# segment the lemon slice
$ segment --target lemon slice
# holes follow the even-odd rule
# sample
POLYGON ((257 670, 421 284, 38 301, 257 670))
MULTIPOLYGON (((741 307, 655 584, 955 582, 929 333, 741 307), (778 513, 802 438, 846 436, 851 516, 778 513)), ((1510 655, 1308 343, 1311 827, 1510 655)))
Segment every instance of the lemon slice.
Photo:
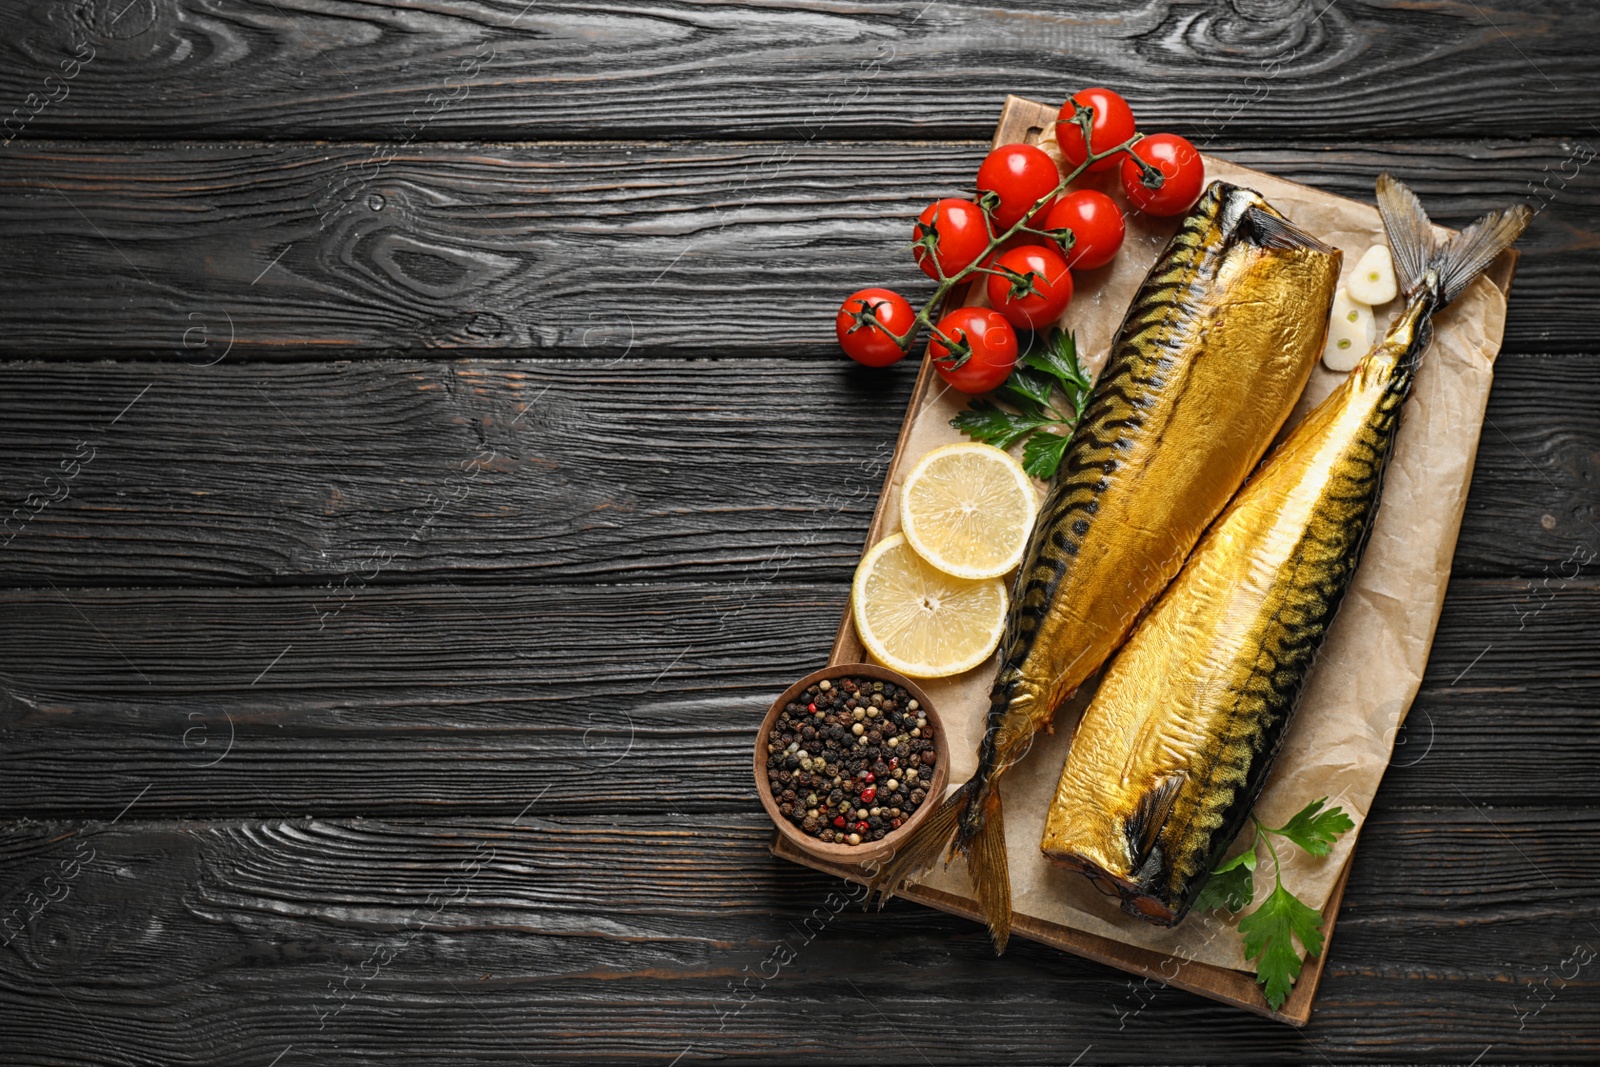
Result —
POLYGON ((907 477, 901 492, 901 527, 912 548, 931 565, 953 576, 970 579, 999 577, 1021 564, 1037 510, 1033 485, 1022 467, 1009 453, 991 445, 965 441, 933 449, 918 462, 907 477))
POLYGON ((1000 579, 960 580, 932 567, 910 548, 904 535, 896 533, 874 545, 864 556, 856 572, 852 592, 853 614, 857 632, 868 651, 878 662, 915 678, 936 678, 957 674, 982 664, 998 645, 1004 629, 1007 610, 1006 590, 1000 579))

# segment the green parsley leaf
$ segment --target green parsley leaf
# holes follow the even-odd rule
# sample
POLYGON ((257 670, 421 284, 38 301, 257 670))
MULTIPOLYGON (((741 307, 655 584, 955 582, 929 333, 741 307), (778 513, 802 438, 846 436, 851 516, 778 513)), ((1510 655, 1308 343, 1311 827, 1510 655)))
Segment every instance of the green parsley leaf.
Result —
POLYGON ((1216 874, 1226 873, 1241 867, 1252 872, 1257 868, 1257 858, 1253 846, 1214 869, 1216 874))
POLYGON ((951 425, 976 440, 1004 448, 1023 440, 1023 466, 1030 475, 1047 481, 1056 473, 1077 423, 1085 408, 1093 379, 1078 360, 1073 335, 1054 329, 1048 337, 1035 333, 1010 376, 992 395, 1017 410, 1013 413, 989 400, 974 401, 969 409, 951 419, 951 425), (1065 395, 1066 405, 1059 404, 1057 392, 1065 395))
POLYGON ((1354 828, 1353 820, 1338 806, 1326 810, 1322 810, 1328 798, 1324 797, 1310 803, 1280 828, 1267 828, 1269 832, 1288 838, 1310 854, 1316 856, 1326 856, 1331 850, 1332 844, 1338 836, 1354 828))
POLYGON ((1044 415, 1050 404, 1053 385, 1050 377, 1018 367, 995 392, 995 396, 1031 416, 1039 417, 1044 415))
POLYGON ((1276 1011, 1287 998, 1302 969, 1302 960, 1293 943, 1297 938, 1309 957, 1318 955, 1322 949, 1321 916, 1288 891, 1280 882, 1272 894, 1253 912, 1239 921, 1238 926, 1241 935, 1246 959, 1256 961, 1256 973, 1270 1007, 1276 1011))
POLYGON ((1209 880, 1202 889, 1193 906, 1197 910, 1204 912, 1220 908, 1232 913, 1237 913, 1250 905, 1253 899, 1254 887, 1253 873, 1257 864, 1255 849, 1251 848, 1215 868, 1209 880))
POLYGON ((1297 938, 1307 956, 1319 956, 1324 944, 1321 915, 1296 897, 1283 885, 1281 863, 1271 835, 1284 836, 1314 856, 1327 856, 1336 837, 1354 828, 1354 822, 1338 806, 1325 810, 1327 796, 1308 804, 1280 828, 1265 827, 1252 816, 1254 839, 1251 848, 1214 869, 1213 876, 1196 899, 1196 907, 1227 907, 1234 912, 1247 905, 1253 892, 1253 881, 1248 874, 1257 864, 1256 850, 1264 841, 1274 864, 1275 889, 1259 908, 1237 921, 1246 959, 1255 961, 1257 979, 1271 1008, 1276 1011, 1288 997, 1304 966, 1294 943, 1297 938))
POLYGON ((1023 446, 1022 464, 1025 471, 1031 476, 1045 480, 1053 477, 1071 440, 1070 436, 1041 430, 1027 439, 1023 446))
POLYGON ((978 400, 951 420, 951 425, 973 439, 1004 449, 1042 427, 1050 424, 1052 420, 1046 416, 1010 412, 986 400, 978 400))
POLYGON ((1093 382, 1078 359, 1074 335, 1067 331, 1053 330, 1043 343, 1033 343, 1019 361, 1023 366, 1046 373, 1055 379, 1070 399, 1077 393, 1088 390, 1093 382))

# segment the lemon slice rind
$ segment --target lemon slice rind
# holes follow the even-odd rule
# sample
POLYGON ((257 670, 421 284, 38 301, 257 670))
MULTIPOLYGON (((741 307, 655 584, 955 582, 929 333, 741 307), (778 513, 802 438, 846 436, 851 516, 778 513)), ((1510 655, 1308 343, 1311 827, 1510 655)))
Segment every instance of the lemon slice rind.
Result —
POLYGON ((932 567, 911 549, 904 535, 897 532, 868 549, 857 569, 852 588, 852 611, 857 633, 873 660, 913 678, 939 678, 959 674, 985 663, 1001 640, 1008 611, 1005 584, 996 578, 969 580, 954 577, 932 567))
POLYGON ((1016 568, 1022 562, 1037 511, 1037 500, 1031 479, 1013 456, 989 444, 961 442, 932 449, 917 462, 904 481, 900 496, 901 528, 913 550, 934 567, 949 574, 970 580, 999 577, 1016 568))

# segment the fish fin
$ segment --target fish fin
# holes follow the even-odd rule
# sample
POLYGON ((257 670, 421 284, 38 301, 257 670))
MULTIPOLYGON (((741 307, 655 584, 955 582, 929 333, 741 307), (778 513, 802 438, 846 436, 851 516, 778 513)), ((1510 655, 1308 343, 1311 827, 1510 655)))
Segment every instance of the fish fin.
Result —
POLYGON ((1338 251, 1304 231, 1275 210, 1261 202, 1248 207, 1242 216, 1243 232, 1259 247, 1284 250, 1309 249, 1331 253, 1338 251))
POLYGON ((1387 172, 1382 172, 1377 179, 1376 194, 1379 209, 1401 290, 1409 300, 1420 286, 1434 250, 1431 219, 1413 192, 1387 172))
POLYGON ((1510 208, 1487 213, 1447 242, 1436 258, 1435 267, 1440 276, 1444 305, 1453 302, 1490 264, 1500 253, 1518 239, 1533 216, 1527 205, 1519 204, 1510 208))
POLYGON ((1452 303, 1491 262, 1520 236, 1533 216, 1526 205, 1519 204, 1507 209, 1491 211, 1442 244, 1434 240, 1431 221, 1413 191, 1385 171, 1377 180, 1377 201, 1402 291, 1408 299, 1423 287, 1432 286, 1439 307, 1452 303))
POLYGON ((1011 896, 1000 790, 990 789, 983 801, 984 813, 982 824, 972 841, 967 857, 968 874, 977 892, 979 907, 986 919, 997 956, 1004 953, 1008 943, 1011 923, 1011 896))
POLYGON ((1140 869, 1156 847, 1161 831, 1170 815, 1174 803, 1186 779, 1186 775, 1180 771, 1166 776, 1142 796, 1135 809, 1125 822, 1125 831, 1134 861, 1133 868, 1140 869))
POLYGON ((979 906, 987 921, 998 954, 1003 953, 1009 938, 1011 914, 1009 876, 999 789, 991 788, 980 797, 980 784, 975 778, 950 795, 871 881, 870 891, 878 895, 880 908, 912 876, 927 868, 953 840, 962 817, 970 803, 981 807, 982 816, 967 821, 977 827, 961 848, 967 853, 968 874, 977 891, 979 906))
POLYGON ((976 788, 976 780, 971 780, 946 798, 931 815, 891 857, 886 865, 871 879, 869 897, 876 892, 880 909, 909 879, 929 867, 947 847, 955 835, 961 815, 976 788))

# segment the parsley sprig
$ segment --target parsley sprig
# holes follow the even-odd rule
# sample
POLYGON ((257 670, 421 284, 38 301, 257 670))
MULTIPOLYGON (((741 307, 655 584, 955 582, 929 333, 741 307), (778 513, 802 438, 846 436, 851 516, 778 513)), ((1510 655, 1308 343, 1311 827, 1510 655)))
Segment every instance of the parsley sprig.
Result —
POLYGON ((1297 939, 1311 958, 1318 955, 1323 947, 1322 916, 1289 891, 1283 884, 1280 861, 1272 836, 1283 837, 1315 857, 1328 855, 1336 839, 1355 825, 1339 805, 1325 810, 1326 796, 1307 805, 1280 828, 1266 827, 1252 816, 1255 833, 1250 849, 1217 866, 1193 905, 1200 910, 1222 909, 1235 914, 1251 904, 1254 893, 1253 875, 1258 863, 1258 849, 1264 843, 1274 863, 1275 889, 1256 910, 1238 921, 1246 959, 1256 961, 1256 973, 1270 1007, 1275 1010, 1286 1000, 1301 971, 1303 962, 1293 943, 1297 939))
POLYGON ((1074 428, 1085 409, 1093 380, 1078 359, 1074 335, 1057 329, 1044 336, 1036 333, 1008 379, 991 395, 1009 406, 1003 406, 990 399, 978 400, 950 421, 952 426, 975 440, 1004 448, 1023 441, 1022 467, 1031 475, 1044 480, 1053 477, 1063 457, 1074 428))

